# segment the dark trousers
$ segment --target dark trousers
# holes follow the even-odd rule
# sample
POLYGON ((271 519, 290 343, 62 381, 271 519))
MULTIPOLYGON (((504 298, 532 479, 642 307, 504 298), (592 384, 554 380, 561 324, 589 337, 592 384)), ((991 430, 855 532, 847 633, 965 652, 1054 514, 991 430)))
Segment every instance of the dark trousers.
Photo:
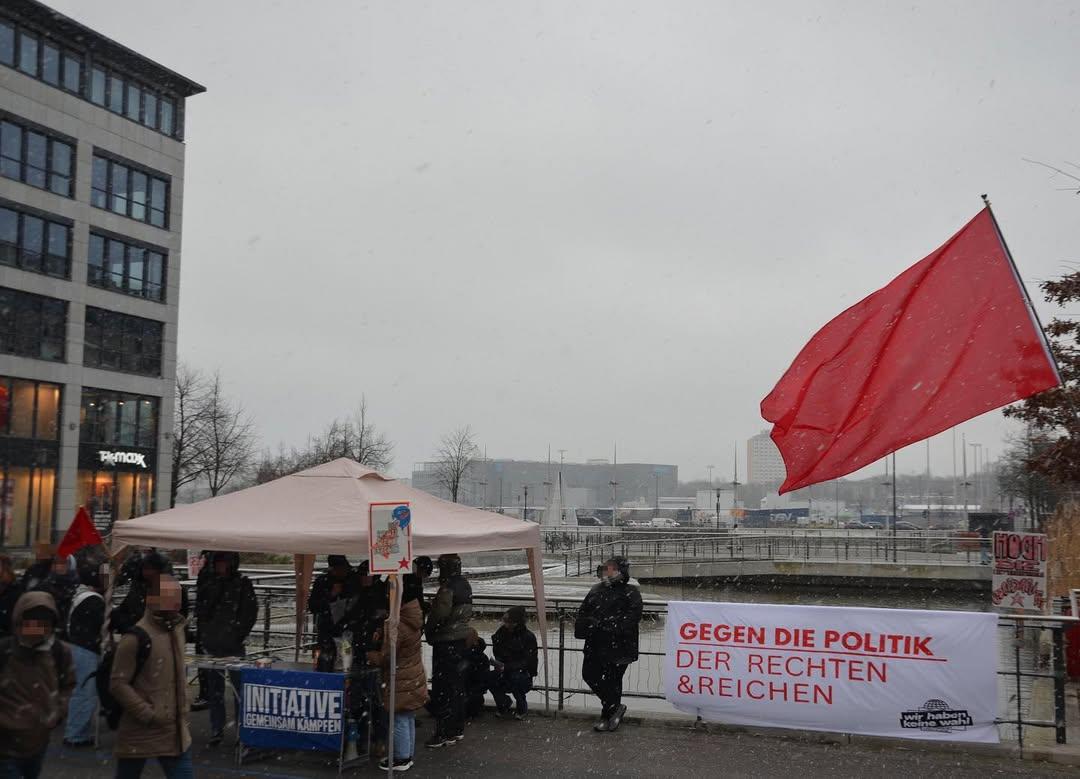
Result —
POLYGON ((227 715, 225 697, 226 688, 225 673, 228 673, 230 682, 235 693, 234 702, 234 709, 237 719, 240 715, 240 707, 241 681, 240 673, 236 671, 221 671, 214 669, 208 669, 206 677, 206 692, 209 709, 211 734, 220 734, 224 730, 227 715))
POLYGON ((433 644, 432 675, 432 708, 436 716, 438 733, 443 736, 455 736, 463 734, 465 697, 465 677, 466 665, 464 639, 455 641, 441 642, 433 644))
MULTIPOLYGON (((163 756, 156 758, 166 779, 194 779, 193 767, 190 748, 179 756, 163 756)), ((140 779, 148 758, 119 758, 116 762, 115 779, 140 779)))
POLYGON ((20 758, 0 758, 0 779, 37 779, 41 772, 45 755, 45 749, 38 754, 30 757, 20 758))
POLYGON ((514 699, 517 714, 525 714, 528 710, 526 695, 532 688, 532 678, 528 672, 524 670, 504 671, 495 676, 491 688, 497 709, 502 712, 508 711, 510 707, 510 694, 514 699))
POLYGON ((627 664, 616 664, 598 656, 586 654, 582 666, 582 678, 602 703, 602 718, 607 719, 613 715, 621 703, 623 677, 627 668, 627 664))
POLYGON ((353 655, 353 662, 350 670, 349 691, 349 712, 358 729, 358 743, 366 744, 368 740, 368 729, 371 729, 370 739, 374 742, 386 742, 386 717, 383 711, 381 696, 381 675, 377 669, 368 665, 364 651, 353 655))

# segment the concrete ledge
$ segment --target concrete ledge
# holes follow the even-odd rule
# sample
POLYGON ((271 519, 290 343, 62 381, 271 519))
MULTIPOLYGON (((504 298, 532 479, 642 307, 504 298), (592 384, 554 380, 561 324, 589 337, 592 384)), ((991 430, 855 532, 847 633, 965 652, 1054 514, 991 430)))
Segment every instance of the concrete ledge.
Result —
MULTIPOLYGON (((704 722, 687 715, 652 712, 637 714, 631 710, 623 721, 643 727, 695 730, 705 733, 737 734, 799 742, 946 753, 961 753, 986 757, 1006 757, 1076 766, 1080 766, 1080 745, 1026 746, 1022 752, 1017 744, 1005 743, 995 744, 943 741, 924 741, 823 731, 807 731, 778 728, 767 728, 704 722)), ((560 712, 554 708, 547 714, 538 706, 529 711, 531 715, 597 721, 597 712, 569 706, 560 712)))

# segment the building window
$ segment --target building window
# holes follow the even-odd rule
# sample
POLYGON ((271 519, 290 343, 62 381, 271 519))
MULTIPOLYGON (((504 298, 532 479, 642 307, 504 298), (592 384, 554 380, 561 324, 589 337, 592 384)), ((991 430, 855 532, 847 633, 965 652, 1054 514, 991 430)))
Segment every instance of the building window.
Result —
POLYGON ((82 396, 80 438, 81 443, 144 448, 154 448, 156 444, 159 398, 134 395, 107 390, 84 388, 82 396))
POLYGON ((143 246, 97 234, 91 233, 89 239, 88 264, 88 284, 157 301, 165 301, 166 254, 164 250, 143 246))
POLYGON ((74 149, 72 145, 38 130, 26 127, 6 119, 0 122, 0 175, 67 197, 73 197, 72 187, 74 160, 74 149))
POLYGON ((69 225, 27 213, 5 206, 0 206, 0 264, 62 278, 68 278, 70 273, 71 239, 71 229, 69 225))
POLYGON ((29 75, 37 77, 38 73, 38 41, 37 37, 24 31, 20 31, 18 38, 18 69, 29 75))
POLYGON ((45 360, 64 361, 67 305, 64 301, 0 287, 0 352, 45 360))
POLYGON ((120 393, 110 390, 83 388, 80 415, 80 467, 78 479, 79 503, 87 506, 98 526, 108 527, 113 521, 142 515, 153 510, 153 491, 159 403, 159 398, 120 393))
POLYGON ((0 454, 0 548, 28 547, 39 541, 52 541, 51 537, 57 481, 56 456, 44 456, 39 452, 29 452, 25 458, 32 461, 38 459, 51 461, 43 464, 25 465, 15 462, 5 454, 0 454))
POLYGON ((89 88, 89 96, 90 101, 100 106, 105 106, 106 102, 106 73, 102 68, 95 67, 91 69, 89 88))
POLYGON ((96 104, 171 137, 176 136, 173 115, 173 101, 158 90, 135 82, 98 65, 93 68, 84 86, 82 76, 82 57, 79 53, 68 50, 32 30, 20 27, 8 21, 0 21, 0 64, 16 68, 26 74, 84 98, 96 104))
POLYGON ((121 371, 151 376, 160 376, 163 327, 162 322, 122 314, 92 307, 86 307, 84 365, 108 370, 121 371))
POLYGON ((91 205, 163 228, 167 228, 168 196, 168 182, 165 178, 95 154, 93 158, 91 190, 91 205))
POLYGON ((0 436, 51 441, 57 441, 60 425, 61 385, 0 376, 0 436))
POLYGON ((15 62, 15 29, 13 25, 5 22, 0 22, 0 63, 9 66, 14 66, 15 62))

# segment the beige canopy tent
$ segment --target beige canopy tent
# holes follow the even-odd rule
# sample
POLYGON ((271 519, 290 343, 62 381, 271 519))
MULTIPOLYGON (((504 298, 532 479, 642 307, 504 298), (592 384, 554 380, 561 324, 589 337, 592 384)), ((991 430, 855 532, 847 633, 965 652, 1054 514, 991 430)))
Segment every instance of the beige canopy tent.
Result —
POLYGON ((370 503, 410 501, 413 520, 413 552, 415 556, 506 550, 525 550, 532 581, 544 654, 545 684, 547 680, 547 634, 540 531, 536 524, 448 502, 389 478, 348 458, 340 459, 257 486, 114 524, 112 539, 113 554, 126 547, 196 548, 229 551, 293 554, 296 572, 297 648, 300 642, 304 611, 316 554, 339 554, 368 558, 368 519, 370 503))

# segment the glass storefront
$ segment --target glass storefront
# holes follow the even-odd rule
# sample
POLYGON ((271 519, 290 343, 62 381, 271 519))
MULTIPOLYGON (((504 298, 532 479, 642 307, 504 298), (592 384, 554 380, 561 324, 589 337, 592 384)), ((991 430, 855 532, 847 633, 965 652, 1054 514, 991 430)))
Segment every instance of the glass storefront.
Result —
POLYGON ((55 499, 57 469, 53 467, 0 466, 0 547, 28 547, 39 541, 50 541, 55 499))
POLYGON ((80 505, 85 505, 96 525, 100 527, 110 526, 116 520, 136 517, 153 512, 153 473, 126 472, 106 467, 106 470, 80 469, 78 476, 78 501, 80 505))
POLYGON ((0 376, 0 547, 27 547, 37 541, 51 541, 56 497, 61 399, 61 386, 54 384, 0 376))
POLYGON ((159 399, 91 388, 83 388, 80 421, 79 470, 77 480, 77 503, 86 506, 99 530, 109 530, 113 522, 151 513, 154 509, 154 480, 159 399))

